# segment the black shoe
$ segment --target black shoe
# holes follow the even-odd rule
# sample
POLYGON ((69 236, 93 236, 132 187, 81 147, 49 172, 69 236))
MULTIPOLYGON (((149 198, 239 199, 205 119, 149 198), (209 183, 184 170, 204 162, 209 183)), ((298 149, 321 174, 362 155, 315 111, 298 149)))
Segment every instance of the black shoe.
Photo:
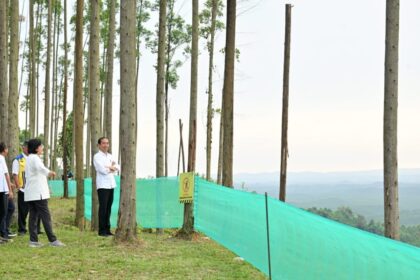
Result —
POLYGON ((19 231, 18 234, 18 236, 24 236, 26 233, 26 231, 19 231))
POLYGON ((109 236, 113 236, 115 235, 111 232, 110 232, 105 233, 109 236))
POLYGON ((9 238, 12 238, 18 236, 16 235, 18 234, 9 232, 8 235, 9 238))
POLYGON ((103 237, 107 237, 112 236, 105 233, 101 233, 99 234, 98 235, 98 236, 103 237))

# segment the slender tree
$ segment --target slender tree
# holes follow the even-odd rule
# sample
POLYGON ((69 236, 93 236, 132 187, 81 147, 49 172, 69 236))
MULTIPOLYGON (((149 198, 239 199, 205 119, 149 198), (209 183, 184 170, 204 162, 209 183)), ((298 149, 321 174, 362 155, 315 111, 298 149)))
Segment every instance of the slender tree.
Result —
POLYGON ((44 164, 48 166, 49 152, 49 144, 50 122, 50 94, 51 96, 50 89, 50 75, 51 53, 51 46, 52 40, 51 36, 52 18, 52 14, 53 0, 48 0, 48 7, 47 40, 47 50, 46 54, 47 56, 46 60, 45 87, 45 95, 44 118, 44 164))
POLYGON ((77 186, 76 209, 76 224, 80 230, 84 230, 84 184, 83 177, 84 179, 83 168, 83 125, 84 121, 83 102, 83 8, 84 4, 83 0, 77 0, 76 23, 75 53, 75 60, 74 65, 75 69, 74 80, 74 104, 75 112, 74 116, 75 134, 75 143, 76 175, 77 186))
MULTIPOLYGON (((179 80, 179 76, 177 72, 178 68, 182 66, 184 62, 179 59, 175 59, 175 55, 178 49, 183 46, 190 43, 191 39, 191 35, 186 24, 184 19, 180 16, 175 14, 174 8, 175 0, 168 0, 167 23, 167 39, 166 45, 165 78, 165 125, 164 124, 165 135, 164 150, 165 148, 164 163, 164 177, 168 176, 168 161, 169 131, 169 87, 175 89, 179 80)), ((185 55, 189 50, 184 50, 185 55)))
MULTIPOLYGON (((104 130, 104 135, 112 141, 112 94, 113 76, 114 56, 115 34, 115 7, 116 5, 115 0, 109 0, 108 4, 109 14, 108 31, 109 29, 106 61, 107 67, 106 75, 105 96, 104 117, 105 121, 104 130)), ((111 147, 110 150, 111 153, 111 147)))
MULTIPOLYGON (((199 0, 192 0, 192 27, 191 60, 191 74, 190 97, 190 105, 189 128, 188 161, 187 172, 195 172, 196 150, 196 136, 197 114, 197 88, 198 80, 197 82, 198 70, 198 48, 199 26, 199 13, 198 15, 199 4, 199 0)), ((189 238, 193 232, 194 228, 193 221, 193 203, 184 203, 184 217, 183 226, 180 232, 182 234, 189 238)))
POLYGON ((158 42, 157 77, 156 104, 156 171, 156 178, 164 176, 164 98, 165 94, 164 90, 165 78, 165 70, 166 28, 166 18, 167 0, 161 0, 159 8, 159 21, 158 42))
POLYGON ((220 114, 219 133, 219 140, 218 159, 217 180, 217 184, 221 185, 222 183, 223 162, 223 104, 222 102, 222 107, 220 110, 220 114))
POLYGON ((18 154, 19 148, 19 131, 18 120, 19 108, 18 77, 19 41, 19 0, 12 4, 14 5, 10 5, 10 35, 9 76, 9 99, 8 130, 9 160, 10 164, 13 156, 18 154))
POLYGON ((223 5, 222 1, 218 0, 209 0, 205 2, 206 8, 200 15, 200 23, 203 25, 201 29, 201 34, 207 41, 207 48, 209 55, 209 62, 208 87, 207 92, 208 96, 207 117, 207 128, 206 151, 206 179, 209 180, 211 179, 211 163, 212 141, 212 136, 213 124, 212 122, 214 114, 213 103, 213 82, 214 60, 214 44, 216 31, 223 28, 223 22, 217 21, 217 17, 222 15, 222 11, 223 5))
MULTIPOLYGON (((99 87, 99 21, 100 9, 99 0, 90 0, 91 12, 89 46, 89 94, 90 98, 89 103, 89 111, 90 137, 91 151, 92 167, 93 165, 93 155, 98 152, 97 144, 97 140, 100 136, 100 128, 101 126, 99 118, 99 110, 100 112, 99 103, 100 96, 99 87)), ((96 172, 92 172, 92 214, 91 231, 97 231, 98 227, 98 219, 97 215, 98 211, 98 199, 96 191, 96 172)))
POLYGON ((285 38, 284 59, 283 82, 283 98, 282 121, 281 151, 281 163, 280 182, 280 186, 279 199, 284 202, 286 198, 286 181, 287 169, 288 147, 288 116, 289 94, 289 79, 290 57, 291 23, 291 4, 286 4, 285 21, 285 38))
POLYGON ((34 24, 34 4, 35 0, 30 0, 30 26, 29 37, 30 45, 29 49, 30 55, 30 69, 29 74, 30 84, 29 89, 30 87, 29 102, 29 123, 30 137, 35 137, 35 128, 36 114, 35 110, 36 106, 36 94, 35 81, 36 65, 35 60, 36 54, 35 43, 36 37, 35 39, 34 24))
POLYGON ((7 140, 8 116, 8 97, 9 99, 8 90, 8 79, 7 81, 8 73, 8 60, 7 55, 8 51, 7 48, 8 44, 7 31, 7 26, 6 22, 7 18, 7 1, 3 0, 5 1, 0 1, 0 78, 0 118, 1 116, 0 125, 0 131, 2 131, 1 139, 7 140))
POLYGON ((135 84, 136 86, 136 0, 121 0, 120 14, 121 32, 120 36, 121 56, 121 64, 120 68, 121 78, 121 98, 120 115, 121 119, 120 134, 125 136, 122 137, 121 150, 122 154, 121 159, 121 184, 120 203, 118 215, 118 226, 116 232, 116 239, 120 241, 131 241, 137 239, 136 208, 136 176, 137 118, 136 114, 137 110, 135 84))
POLYGON ((386 29, 385 60, 384 113, 384 131, 383 135, 384 147, 384 200, 385 236, 396 240, 400 239, 399 228, 398 183, 397 137, 398 97, 398 71, 399 49, 399 8, 400 10, 399 0, 386 0, 386 29))
POLYGON ((67 128, 67 100, 68 78, 68 52, 67 29, 67 0, 64 0, 64 75, 63 98, 63 114, 62 137, 63 161, 64 194, 64 198, 68 198, 68 178, 67 174, 68 170, 68 156, 67 158, 68 151, 67 132, 66 134, 67 128))
POLYGON ((235 45, 236 29, 236 0, 229 0, 227 3, 227 13, 226 36, 225 61, 223 95, 223 161, 222 184, 228 187, 233 187, 233 123, 234 89, 234 75, 235 57, 236 49, 235 45))

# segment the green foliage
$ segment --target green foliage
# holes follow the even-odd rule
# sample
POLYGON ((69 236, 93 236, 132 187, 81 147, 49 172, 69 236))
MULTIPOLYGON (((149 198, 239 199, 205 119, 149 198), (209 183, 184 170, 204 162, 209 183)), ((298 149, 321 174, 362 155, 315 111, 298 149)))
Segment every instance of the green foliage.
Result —
MULTIPOLYGON (((207 47, 209 51, 210 49, 210 45, 209 47, 210 41, 212 10, 212 0, 208 0, 204 3, 205 7, 199 15, 200 25, 200 36, 207 40, 207 47)), ((223 11, 224 7, 223 1, 219 0, 217 2, 217 11, 215 29, 215 33, 218 33, 216 32, 222 30, 226 27, 223 21, 219 20, 223 15, 223 11)))
POLYGON ((30 131, 28 130, 22 129, 21 131, 20 129, 19 136, 19 142, 22 143, 25 141, 29 140, 30 136, 30 131))
MULTIPOLYGON (((191 28, 180 15, 177 15, 174 10, 175 0, 168 0, 167 23, 166 59, 166 80, 172 89, 176 89, 179 79, 178 70, 183 64, 189 56, 190 50, 189 45, 192 37, 191 28), (182 49, 183 60, 177 57, 177 50, 182 49)), ((157 27, 154 38, 148 42, 146 42, 146 46, 151 49, 152 53, 157 53, 158 45, 158 25, 157 27)), ((156 1, 151 10, 158 10, 159 6, 159 1, 156 1)))
MULTIPOLYGON (((329 219, 331 219, 363 230, 380 235, 384 235, 384 226, 380 223, 373 220, 367 221, 365 217, 354 212, 348 207, 340 207, 335 211, 328 208, 319 208, 313 207, 306 210, 329 219)), ((415 226, 401 226, 400 230, 401 234, 401 241, 420 247, 420 224, 415 226)))
POLYGON ((152 3, 148 0, 138 0, 137 7, 137 28, 136 33, 137 41, 137 45, 136 49, 137 53, 137 57, 141 56, 140 47, 141 43, 143 39, 146 44, 146 46, 149 44, 151 39, 153 35, 153 32, 152 32, 144 26, 150 19, 150 12, 152 8, 152 3))
MULTIPOLYGON (((73 112, 72 112, 67 116, 66 123, 66 141, 65 141, 67 145, 67 159, 71 159, 71 158, 73 154, 73 112)), ((63 157, 63 148, 64 144, 63 137, 63 133, 62 131, 59 133, 58 146, 56 147, 57 157, 63 157)), ((68 165, 69 165, 67 170, 70 170, 70 160, 68 160, 68 165)))

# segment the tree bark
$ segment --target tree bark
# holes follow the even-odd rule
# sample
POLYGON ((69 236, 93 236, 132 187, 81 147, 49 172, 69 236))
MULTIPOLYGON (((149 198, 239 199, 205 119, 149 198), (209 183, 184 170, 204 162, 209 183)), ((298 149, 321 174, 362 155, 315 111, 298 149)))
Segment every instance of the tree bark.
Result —
POLYGON ((35 97, 35 71, 36 73, 35 55, 36 51, 35 46, 34 18, 34 0, 30 0, 30 33, 29 37, 30 43, 30 74, 29 72, 30 77, 30 81, 29 110, 29 124, 30 136, 32 139, 35 135, 35 123, 36 119, 35 110, 35 106, 36 102, 35 97))
MULTIPOLYGON (((187 168, 188 172, 195 172, 196 150, 196 135, 197 113, 197 86, 198 82, 197 78, 198 74, 198 47, 199 25, 199 15, 198 17, 199 4, 199 0, 192 0, 192 36, 191 59, 191 74, 190 97, 190 105, 189 128, 188 162, 188 166, 187 168)), ((194 230, 193 203, 184 203, 184 219, 181 231, 187 238, 190 238, 194 230)))
POLYGON ((290 52, 291 30, 291 4, 286 4, 285 15, 285 36, 284 59, 283 84, 282 125, 281 148, 281 163, 280 180, 280 184, 279 199, 285 203, 286 197, 286 183, 287 169, 288 147, 288 117, 289 95, 289 80, 290 58, 290 52))
POLYGON ((398 71, 399 49, 399 8, 400 10, 399 0, 386 0, 386 32, 385 61, 384 112, 384 132, 383 136, 384 146, 384 200, 385 236, 396 240, 400 239, 399 228, 398 183, 397 137, 398 97, 398 71))
POLYGON ((165 80, 165 60, 166 38, 166 20, 167 0, 161 0, 159 8, 159 22, 158 45, 157 77, 156 104, 156 178, 164 176, 164 102, 165 94, 164 90, 165 80))
MULTIPOLYGON (((105 120, 105 124, 104 135, 112 142, 112 93, 113 77, 114 55, 115 33, 115 0, 110 0, 109 3, 109 33, 107 51, 107 60, 106 58, 107 68, 106 80, 105 91, 105 106, 104 110, 105 120)), ((112 150, 110 145, 110 152, 112 150)))
POLYGON ((116 233, 116 239, 119 241, 134 241, 137 237, 136 210, 136 155, 137 139, 136 92, 135 86, 136 84, 136 0, 121 0, 121 7, 120 22, 122 31, 120 35, 121 57, 121 64, 120 68, 121 78, 121 102, 120 113, 121 121, 120 134, 125 135, 122 138, 121 149, 122 153, 121 162, 121 185, 120 204, 118 216, 118 227, 116 233))
POLYGON ((76 167, 77 194, 76 201, 76 225, 80 230, 84 230, 85 221, 84 220, 84 187, 83 156, 83 127, 84 123, 83 96, 83 8, 84 4, 83 0, 77 0, 76 28, 75 49, 75 58, 74 67, 75 71, 74 78, 74 107, 75 143, 74 147, 75 151, 76 167))
POLYGON ((222 107, 220 111, 220 116, 219 135, 219 142, 218 161, 217 182, 217 184, 221 185, 222 183, 223 162, 223 101, 222 103, 222 107))
MULTIPOLYGON (((99 116, 100 118, 99 105, 100 98, 99 83, 99 21, 100 9, 98 0, 90 0, 91 12, 89 45, 89 93, 90 97, 89 104, 89 113, 91 156, 91 163, 93 167, 93 156, 98 152, 97 141, 100 136, 100 128, 101 126, 99 116)), ((91 231, 98 231, 98 199, 96 189, 96 172, 91 172, 92 180, 92 210, 91 231)))
POLYGON ((19 1, 15 1, 10 7, 10 38, 9 73, 9 97, 8 132, 9 158, 9 167, 11 163, 14 156, 18 154, 19 150, 19 124, 18 120, 19 110, 18 77, 19 41, 19 1))
POLYGON ((206 153, 206 179, 209 180, 211 179, 211 163, 212 141, 212 123, 214 114, 213 111, 213 89, 212 91, 213 85, 212 83, 213 79, 213 70, 214 66, 213 62, 214 52, 214 45, 216 25, 216 20, 218 8, 218 0, 212 0, 211 19, 210 35, 209 52, 209 65, 208 88, 208 96, 207 119, 207 130, 206 153))
POLYGON ((228 187, 233 187, 233 131, 234 117, 233 113, 234 109, 234 77, 235 55, 236 46, 235 45, 236 23, 236 0, 231 0, 227 2, 227 17, 226 38, 225 61, 224 77, 223 96, 223 161, 222 184, 228 187))
POLYGON ((8 49, 7 26, 7 1, 0 1, 0 78, 0 126, 0 130, 2 133, 2 139, 8 139, 7 135, 8 121, 8 102, 9 97, 8 90, 9 92, 8 83, 8 49))
POLYGON ((51 54, 51 37, 52 15, 52 5, 54 0, 48 0, 48 12, 47 35, 47 51, 45 79, 45 86, 44 121, 44 165, 49 166, 48 162, 49 158, 49 139, 50 127, 53 127, 50 123, 50 76, 51 54))
POLYGON ((63 131, 62 130, 63 144, 63 166, 64 190, 63 197, 68 199, 68 179, 67 174, 68 170, 68 163, 67 152, 68 148, 66 128, 67 126, 67 100, 68 78, 68 63, 67 30, 67 0, 64 0, 64 53, 65 62, 64 65, 64 76, 63 99, 63 123, 62 127, 63 131))

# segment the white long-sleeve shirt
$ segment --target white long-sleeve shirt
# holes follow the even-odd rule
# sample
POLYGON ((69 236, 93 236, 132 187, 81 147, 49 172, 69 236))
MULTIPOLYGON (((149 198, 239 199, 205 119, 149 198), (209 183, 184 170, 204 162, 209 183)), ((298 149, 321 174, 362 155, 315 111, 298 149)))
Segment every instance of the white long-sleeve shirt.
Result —
POLYGON ((114 176, 116 175, 115 172, 112 172, 109 167, 114 166, 119 170, 119 166, 116 162, 111 154, 100 151, 94 155, 93 161, 96 171, 97 171, 96 175, 96 183, 97 189, 112 189, 116 187, 116 182, 114 176))
POLYGON ((8 168, 5 159, 3 155, 0 155, 0 192, 3 192, 7 194, 9 193, 9 190, 6 178, 6 174, 8 174, 8 168))
POLYGON ((36 154, 31 154, 26 158, 25 174, 26 178, 25 195, 25 201, 32 201, 48 199, 50 198, 50 194, 48 184, 47 177, 51 171, 45 167, 40 157, 36 154))

